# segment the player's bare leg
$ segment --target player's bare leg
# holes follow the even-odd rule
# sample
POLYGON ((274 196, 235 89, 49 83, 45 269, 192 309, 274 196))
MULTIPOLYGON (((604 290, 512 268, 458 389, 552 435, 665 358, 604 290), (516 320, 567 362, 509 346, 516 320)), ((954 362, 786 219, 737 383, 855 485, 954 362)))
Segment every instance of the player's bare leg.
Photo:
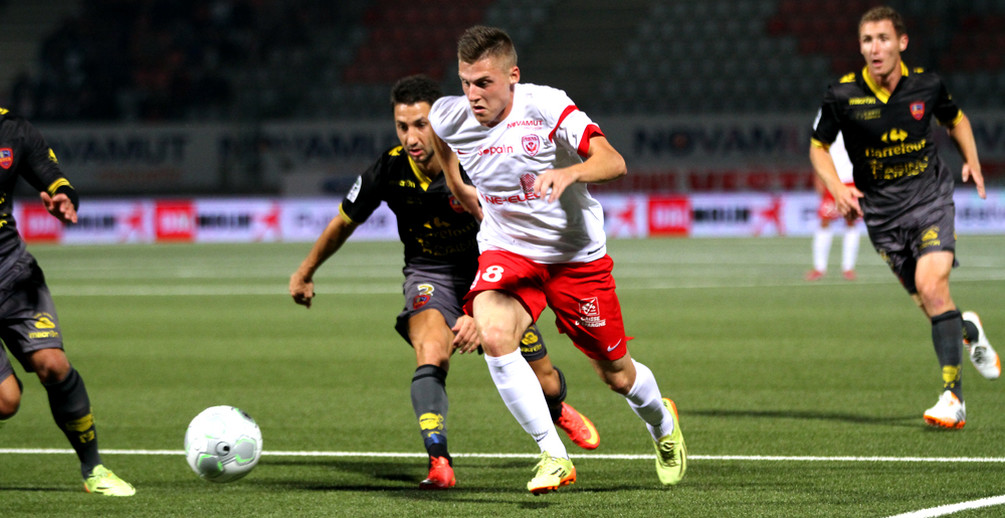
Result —
POLYGON ((551 419, 544 396, 533 370, 523 357, 518 346, 523 333, 533 320, 519 301, 506 293, 495 291, 485 291, 478 294, 473 301, 473 314, 477 323, 490 375, 505 405, 524 430, 535 439, 542 453, 541 459, 535 468, 536 475, 528 484, 528 490, 535 494, 545 493, 575 481, 575 469, 551 419))

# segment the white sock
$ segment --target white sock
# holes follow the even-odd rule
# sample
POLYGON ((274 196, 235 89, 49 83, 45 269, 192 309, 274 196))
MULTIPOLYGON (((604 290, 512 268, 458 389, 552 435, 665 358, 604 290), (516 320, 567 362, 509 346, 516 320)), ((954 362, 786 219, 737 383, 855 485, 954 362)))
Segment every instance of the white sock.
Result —
POLYGON ((655 440, 670 434, 674 429, 673 420, 662 402, 662 397, 652 371, 646 366, 633 360, 636 371, 636 382, 625 397, 633 411, 645 422, 650 433, 655 440))
POLYGON ((846 227, 843 239, 842 260, 842 271, 850 271, 855 269, 856 262, 859 248, 861 230, 856 226, 846 227))
POLYGON ((826 272, 833 234, 833 231, 829 228, 818 227, 814 234, 812 242, 813 264, 814 271, 826 272))
POLYGON ((520 351, 516 350, 512 353, 497 357, 485 355, 490 375, 499 393, 508 409, 524 430, 534 438, 542 452, 547 451, 551 456, 569 458, 565 446, 558 435, 538 380, 531 367, 523 357, 520 351))

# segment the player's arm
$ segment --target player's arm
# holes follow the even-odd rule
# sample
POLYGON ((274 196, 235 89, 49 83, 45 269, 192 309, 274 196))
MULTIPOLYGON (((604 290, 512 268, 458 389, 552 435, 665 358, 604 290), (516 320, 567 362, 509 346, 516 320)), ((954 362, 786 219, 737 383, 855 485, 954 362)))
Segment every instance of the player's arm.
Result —
POLYGON ((972 177, 978 193, 982 200, 986 198, 984 182, 979 161, 975 139, 971 124, 967 116, 961 112, 959 120, 947 131, 955 144, 963 159, 962 174, 962 179, 965 183, 972 177))
POLYGON ((809 155, 810 160, 816 174, 819 179, 834 198, 838 209, 846 219, 851 220, 861 217, 862 213, 858 200, 864 195, 856 188, 844 185, 837 172, 834 162, 827 145, 812 138, 809 155))
POLYGON ((547 194, 547 201, 552 202, 560 198, 565 189, 570 185, 577 182, 584 183, 603 183, 615 180, 627 174, 627 169, 625 161, 621 154, 614 148, 604 136, 599 134, 592 136, 589 140, 589 149, 583 162, 565 168, 549 170, 538 176, 535 181, 534 192, 540 196, 547 194))
POLYGON ((478 199, 477 189, 473 186, 465 183, 461 177, 459 161, 456 155, 442 139, 436 136, 433 143, 435 152, 439 158, 448 187, 464 208, 480 222, 483 216, 478 199))
POLYGON ((290 277, 289 290, 294 302, 309 308, 314 296, 314 289, 313 276, 321 265, 330 257, 339 250, 357 227, 358 223, 353 222, 340 213, 331 220, 299 267, 290 277))

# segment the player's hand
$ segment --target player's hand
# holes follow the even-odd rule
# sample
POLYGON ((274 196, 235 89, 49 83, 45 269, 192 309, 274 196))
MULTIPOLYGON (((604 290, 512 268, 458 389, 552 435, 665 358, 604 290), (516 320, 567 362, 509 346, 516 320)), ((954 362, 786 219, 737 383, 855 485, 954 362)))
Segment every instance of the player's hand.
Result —
POLYGON ((845 219, 849 222, 852 222, 863 216, 863 214, 858 200, 863 197, 863 193, 853 186, 849 187, 841 184, 833 194, 837 208, 845 219))
POLYGON ((962 181, 965 183, 972 177, 978 193, 981 199, 986 199, 986 194, 983 177, 979 168, 972 168, 969 163, 964 163, 962 169, 962 181))
POLYGON ((314 282, 305 280, 299 272, 295 272, 290 278, 289 291, 295 303, 310 308, 314 294, 314 282))
POLYGON ((534 183, 533 192, 540 197, 546 197, 546 201, 550 203, 560 198, 568 186, 576 182, 575 175, 570 171, 566 169, 547 170, 537 177, 534 183))
POLYGON ((72 201, 66 194, 59 193, 54 196, 50 196, 47 192, 41 192, 40 196, 43 203, 49 213, 64 223, 77 223, 78 219, 77 213, 72 201))
POLYGON ((462 315, 457 320, 452 329, 455 335, 453 342, 454 349, 462 354, 477 351, 480 344, 480 340, 478 336, 477 326, 473 318, 468 315, 462 315))

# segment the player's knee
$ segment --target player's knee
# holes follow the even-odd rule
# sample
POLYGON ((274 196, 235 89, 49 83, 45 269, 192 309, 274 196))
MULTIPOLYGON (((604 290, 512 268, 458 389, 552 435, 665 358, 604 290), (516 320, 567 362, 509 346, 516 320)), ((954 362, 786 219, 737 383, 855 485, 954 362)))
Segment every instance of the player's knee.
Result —
POLYGON ((480 330, 482 348, 491 356, 498 356, 512 352, 518 348, 519 340, 520 337, 514 334, 511 329, 507 329, 497 325, 489 324, 483 326, 480 330))
POLYGON ((9 419, 15 415, 19 409, 21 398, 21 394, 15 385, 15 390, 8 390, 0 391, 0 421, 9 419))
POLYGON ((630 391, 634 382, 624 370, 619 372, 607 372, 602 375, 605 382, 612 391, 624 395, 630 391))
POLYGON ((70 371, 71 367, 67 358, 61 349, 45 349, 34 352, 29 359, 38 377, 43 384, 57 383, 66 377, 70 371))

